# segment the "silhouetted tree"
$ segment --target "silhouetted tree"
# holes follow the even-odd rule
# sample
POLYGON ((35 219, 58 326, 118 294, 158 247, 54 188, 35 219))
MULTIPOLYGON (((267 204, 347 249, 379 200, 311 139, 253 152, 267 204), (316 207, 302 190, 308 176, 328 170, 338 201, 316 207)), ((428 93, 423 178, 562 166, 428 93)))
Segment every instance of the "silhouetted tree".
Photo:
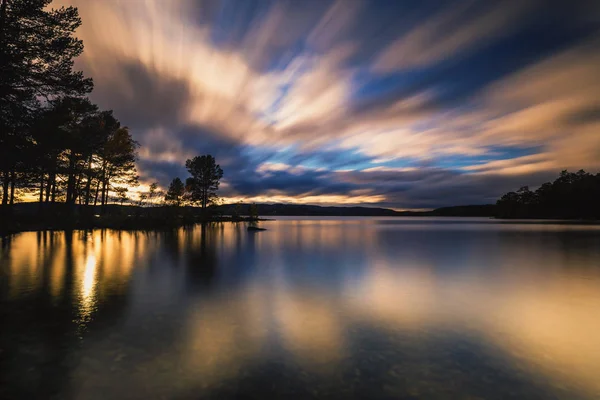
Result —
POLYGON ((154 205, 154 199, 157 193, 158 185, 158 183, 156 182, 152 182, 149 187, 148 198, 151 204, 154 205))
POLYGON ((61 134, 64 140, 64 148, 62 152, 64 159, 64 170, 66 177, 66 203, 74 205, 78 196, 78 184, 85 168, 84 164, 89 154, 93 153, 93 141, 85 134, 93 130, 85 126, 84 120, 88 122, 98 114, 98 108, 87 99, 72 97, 59 99, 57 106, 62 117, 61 125, 58 128, 62 130, 61 134))
POLYGON ((560 176, 553 182, 544 183, 534 192, 527 187, 523 187, 516 192, 510 192, 502 196, 497 203, 497 216, 504 218, 600 218, 600 173, 594 175, 581 170, 576 173, 570 173, 566 170, 561 172, 560 176))
POLYGON ((258 205, 256 203, 252 203, 249 208, 249 215, 250 219, 255 220, 257 220, 259 217, 258 205))
POLYGON ((0 0, 0 175, 3 190, 2 203, 7 205, 9 192, 13 193, 18 176, 17 169, 24 169, 29 156, 27 152, 33 141, 31 137, 31 126, 36 112, 40 107, 39 99, 66 96, 81 96, 92 90, 92 80, 84 78, 81 72, 72 71, 74 58, 80 55, 83 49, 83 43, 72 35, 81 23, 76 7, 62 7, 57 10, 47 8, 52 0, 0 0))
POLYGON ((86 206, 90 203, 94 184, 96 194, 100 184, 100 177, 102 161, 102 151, 111 137, 120 127, 119 121, 112 115, 112 111, 102 111, 91 116, 83 121, 81 129, 81 136, 85 143, 82 149, 83 169, 85 177, 85 186, 81 177, 76 180, 82 188, 78 191, 86 196, 80 196, 86 206))
POLYGON ((258 221, 259 215, 258 206, 256 203, 252 203, 249 208, 250 227, 251 226, 255 227, 258 226, 258 221))
POLYGON ((128 193, 128 188, 126 187, 115 187, 114 190, 115 191, 117 200, 121 202, 120 203, 122 206, 124 202, 128 200, 127 191, 128 193))
POLYGON ((100 178, 102 183, 101 194, 101 203, 104 207, 107 202, 109 192, 113 184, 134 186, 138 184, 138 178, 136 174, 135 162, 137 157, 137 149, 139 144, 133 140, 127 127, 117 129, 109 138, 105 145, 101 154, 102 162, 100 174, 100 178))
POLYGON ((139 206, 143 206, 145 201, 148 199, 148 194, 146 193, 140 193, 138 203, 139 206))
POLYGON ((190 200, 193 202, 200 202, 203 210, 209 205, 218 200, 217 191, 219 187, 220 180, 223 175, 223 171, 215 161, 214 157, 210 155, 205 155, 201 156, 197 156, 192 159, 188 159, 185 165, 189 172, 191 177, 186 180, 186 187, 190 193, 190 200))
POLYGON ((167 203, 172 205, 179 206, 181 205, 185 191, 185 186, 179 177, 173 179, 168 188, 168 190, 164 198, 167 203))
POLYGON ((242 206, 240 202, 237 202, 233 208, 232 213, 232 219, 235 220, 239 220, 242 210, 242 206))

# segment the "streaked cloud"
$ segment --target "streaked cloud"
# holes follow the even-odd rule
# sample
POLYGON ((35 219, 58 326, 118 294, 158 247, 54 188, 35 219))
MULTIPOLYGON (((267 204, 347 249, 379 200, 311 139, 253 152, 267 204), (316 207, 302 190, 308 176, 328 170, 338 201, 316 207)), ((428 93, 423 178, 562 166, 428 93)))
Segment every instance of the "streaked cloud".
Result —
POLYGON ((429 65, 468 51, 476 50, 477 46, 485 45, 490 39, 510 33, 523 18, 530 17, 535 4, 534 0, 526 0, 515 2, 480 2, 468 0, 450 3, 425 21, 419 21, 414 28, 394 41, 380 53, 373 64, 373 70, 380 73, 389 73, 403 69, 429 65))
POLYGON ((493 202, 502 192, 526 184, 533 186, 567 168, 600 169, 600 52, 600 11, 583 0, 556 6, 533 0, 518 2, 483 2, 464 1, 440 7, 434 2, 399 1, 389 5, 357 1, 257 2, 252 5, 229 1, 104 1, 62 0, 54 3, 78 5, 84 23, 78 33, 87 47, 76 65, 94 78, 96 88, 91 98, 103 107, 112 109, 142 145, 139 164, 143 181, 159 180, 164 187, 175 174, 185 177, 184 160, 196 154, 213 153, 225 170, 224 195, 231 199, 352 204, 367 203, 402 208, 423 208, 454 204, 493 202))

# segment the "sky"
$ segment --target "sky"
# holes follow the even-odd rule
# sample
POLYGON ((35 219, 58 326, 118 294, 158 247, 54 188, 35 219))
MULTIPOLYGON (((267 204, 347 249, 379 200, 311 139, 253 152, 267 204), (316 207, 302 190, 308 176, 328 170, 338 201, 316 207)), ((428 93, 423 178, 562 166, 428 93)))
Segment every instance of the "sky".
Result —
POLYGON ((574 0, 437 1, 419 0, 279 0, 170 0, 58 0, 51 6, 76 5, 84 22, 76 34, 84 41, 85 50, 75 66, 94 79, 95 88, 90 98, 102 108, 112 110, 140 144, 138 169, 143 186, 155 180, 165 189, 174 177, 186 178, 185 159, 211 153, 225 171, 219 193, 227 202, 242 201, 374 206, 401 209, 429 209, 442 206, 494 203, 503 193, 527 185, 533 187, 556 177, 562 169, 600 171, 600 1, 574 0))

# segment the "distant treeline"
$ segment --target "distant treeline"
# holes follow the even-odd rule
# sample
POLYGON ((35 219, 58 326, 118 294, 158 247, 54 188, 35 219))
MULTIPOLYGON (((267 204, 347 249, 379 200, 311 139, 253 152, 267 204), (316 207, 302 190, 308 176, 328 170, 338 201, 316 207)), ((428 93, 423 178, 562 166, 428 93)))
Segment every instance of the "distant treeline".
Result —
POLYGON ((526 185, 515 192, 510 192, 501 197, 497 203, 496 216, 500 218, 538 218, 561 219, 600 219, 600 173, 594 175, 581 170, 574 174, 564 170, 555 181, 545 183, 533 192, 526 185))

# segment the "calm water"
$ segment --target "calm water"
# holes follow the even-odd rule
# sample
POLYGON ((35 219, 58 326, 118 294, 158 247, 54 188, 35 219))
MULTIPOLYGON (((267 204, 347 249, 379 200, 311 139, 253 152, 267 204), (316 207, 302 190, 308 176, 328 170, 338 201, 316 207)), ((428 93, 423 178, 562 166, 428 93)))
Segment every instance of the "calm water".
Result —
POLYGON ((503 223, 486 219, 287 219, 262 223, 269 231, 248 234, 243 225, 225 224, 152 233, 111 231, 24 233, 3 240, 0 258, 0 398, 133 399, 258 398, 505 399, 600 399, 600 227, 551 223, 503 223))

